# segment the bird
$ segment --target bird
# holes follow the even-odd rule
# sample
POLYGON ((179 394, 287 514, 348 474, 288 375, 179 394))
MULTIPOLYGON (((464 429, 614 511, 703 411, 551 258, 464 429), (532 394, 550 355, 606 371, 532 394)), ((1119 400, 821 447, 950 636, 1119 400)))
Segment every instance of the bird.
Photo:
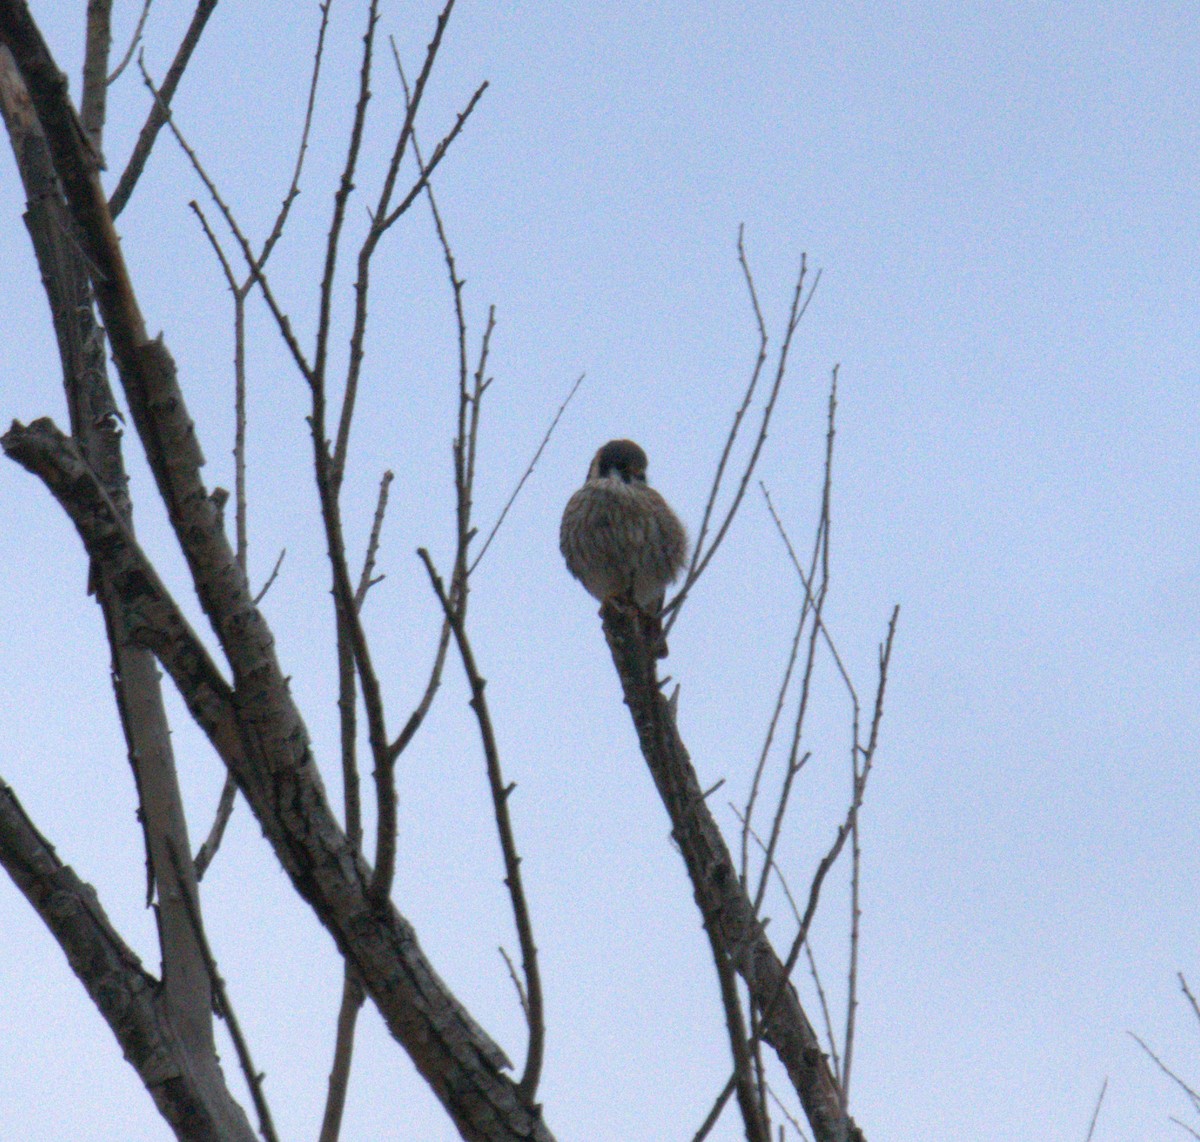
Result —
POLYGON ((570 498, 563 513, 560 530, 560 547, 568 569, 596 599, 632 602, 644 614, 657 658, 667 655, 660 618, 666 587, 675 580, 686 564, 688 549, 687 531, 661 494, 646 483, 647 455, 641 447, 629 439, 614 439, 603 445, 594 455, 584 483, 570 498))

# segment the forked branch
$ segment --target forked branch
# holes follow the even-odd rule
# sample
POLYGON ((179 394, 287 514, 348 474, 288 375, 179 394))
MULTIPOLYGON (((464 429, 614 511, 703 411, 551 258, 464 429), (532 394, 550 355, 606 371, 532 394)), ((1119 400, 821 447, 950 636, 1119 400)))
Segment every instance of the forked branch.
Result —
POLYGON ((705 543, 723 482, 726 467, 743 419, 751 403, 766 357, 766 331, 752 276, 745 257, 742 236, 739 230, 739 260, 745 276, 759 334, 756 358, 742 403, 736 413, 716 470, 702 522, 683 583, 674 597, 664 608, 664 636, 669 633, 690 591, 704 572, 722 543, 738 511, 766 440, 773 413, 787 371, 789 355, 795 334, 820 281, 819 271, 806 293, 807 262, 802 257, 783 338, 778 355, 772 387, 763 408, 759 429, 731 501, 711 540, 705 543))

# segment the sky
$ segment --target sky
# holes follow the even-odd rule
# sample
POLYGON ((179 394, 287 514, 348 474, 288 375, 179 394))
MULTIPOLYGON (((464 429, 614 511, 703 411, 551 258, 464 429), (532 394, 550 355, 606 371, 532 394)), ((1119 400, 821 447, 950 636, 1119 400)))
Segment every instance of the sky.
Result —
MULTIPOLYGON (((1136 1032, 1195 1085, 1200 1034, 1176 975, 1200 987, 1200 713, 1200 449, 1200 97, 1195 80, 1200 18, 1188 3, 485 5, 462 0, 448 28, 419 129, 428 149, 485 78, 490 87, 437 174, 436 189, 463 278, 473 346, 495 304, 476 519, 490 529, 577 375, 587 377, 476 574, 470 625, 492 703, 545 979, 548 1031, 542 1103, 560 1139, 690 1139, 729 1072, 714 973, 685 875, 640 755, 591 600, 561 566, 558 515, 601 442, 628 435, 649 452, 651 478, 695 534, 717 458, 755 357, 756 333, 735 248, 740 225, 775 352, 802 255, 818 287, 798 333, 763 458, 728 540, 672 631, 669 671, 680 685, 679 728, 729 837, 749 787, 799 612, 800 590, 756 484, 761 478, 795 542, 809 545, 819 502, 829 376, 839 366, 828 625, 861 694, 871 695, 890 609, 901 606, 881 740, 862 816, 862 927, 851 1107, 868 1138, 896 1142, 944 1137, 1082 1142, 1105 1079, 1096 1142, 1181 1138, 1197 1117, 1129 1035, 1136 1032)), ((107 652, 76 535, 40 484, 12 462, 0 464, 1 775, 153 971, 158 965, 128 763, 111 699, 107 652)), ((455 356, 448 288, 427 212, 417 209, 386 238, 376 262, 364 382, 344 497, 349 542, 362 553, 381 471, 397 473, 366 619, 395 726, 420 694, 438 618, 415 548, 450 565, 455 356)), ((524 1054, 522 1019, 497 946, 514 947, 481 752, 454 661, 426 726, 401 764, 397 901, 441 975, 512 1057, 524 1054)), ((317 1136, 340 986, 340 963, 241 803, 203 890, 208 932, 285 1139, 317 1136)), ((171 1135, 51 939, 10 881, 0 882, 0 1138, 157 1141, 171 1135)), ((331 608, 310 472, 305 393, 258 299, 251 300, 249 363, 250 578, 259 585, 288 550, 264 609, 338 804, 331 608)), ((318 10, 312 5, 219 5, 174 104, 178 121, 250 234, 266 234, 295 162, 318 10)), ((171 346, 214 484, 232 484, 232 303, 188 202, 205 192, 165 135, 118 227, 148 326, 171 346)), ((302 191, 270 272, 304 343, 311 345, 317 276, 350 115, 364 5, 336 0, 302 191)), ((21 214, 24 202, 8 149, 0 159, 0 420, 66 419, 52 334, 21 214)), ((779 860, 800 893, 836 830, 848 787, 846 695, 823 659, 803 740, 814 756, 800 779, 779 860)), ((369 1009, 363 1016, 344 1139, 452 1139, 444 1114, 369 1009)), ((380 56, 351 231, 359 240, 404 103, 388 54, 380 56)), ((172 692, 174 740, 194 844, 206 832, 224 775, 172 692)), ((125 437, 140 537, 200 629, 204 627, 132 432, 125 437)), ((833 875, 812 940, 835 1012, 844 1007, 848 904, 842 868, 833 875)), ((132 66, 112 87, 105 149, 113 187, 149 100, 132 66)), ((77 94, 85 5, 30 4, 77 94)), ((437 17, 433 6, 384 4, 381 26, 414 74, 437 17)), ((154 5, 146 28, 145 65, 161 79, 189 16, 186 6, 154 5)), ((349 269, 339 279, 336 350, 344 355, 352 295, 349 269)), ((765 907, 781 944, 791 931, 786 901, 773 891, 765 907)), ((115 40, 127 44, 139 5, 121 3, 115 40)), ((741 1137, 731 1111, 712 1137, 741 1137)))

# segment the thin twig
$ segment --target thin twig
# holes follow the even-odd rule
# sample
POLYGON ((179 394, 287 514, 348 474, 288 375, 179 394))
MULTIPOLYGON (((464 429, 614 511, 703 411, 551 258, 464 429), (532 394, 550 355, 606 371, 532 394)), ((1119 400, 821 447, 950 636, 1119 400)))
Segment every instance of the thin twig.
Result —
MULTIPOLYGON (((376 205, 372 213, 373 229, 380 227, 388 214, 401 163, 414 132, 416 117, 451 14, 456 0, 448 0, 438 17, 433 36, 427 47, 421 69, 410 93, 405 82, 405 115, 397 137, 376 205)), ((392 39, 393 54, 398 63, 399 57, 392 39)), ((421 172, 425 171, 424 164, 420 164, 421 172)))
POLYGON ((332 290, 338 262, 338 251, 348 200, 354 188, 354 179, 364 131, 367 107, 371 97, 370 84, 375 29, 378 19, 378 0, 371 0, 368 9, 367 29, 364 35, 359 80, 359 87, 347 154, 334 200, 334 207, 326 240, 325 262, 319 289, 318 319, 313 367, 307 378, 314 387, 324 385, 325 372, 332 314, 332 290))
POLYGON ((863 764, 854 798, 829 850, 819 864, 811 883, 807 905, 783 968, 782 979, 762 1008, 763 1023, 768 1022, 790 979, 801 950, 806 944, 810 927, 818 906, 821 888, 825 878, 840 854, 850 831, 852 818, 861 806, 873 764, 882 717, 888 670, 899 613, 899 605, 893 609, 885 640, 880 649, 879 679, 869 742, 863 753, 863 764))
POLYGON ((388 502, 388 496, 390 485, 394 478, 394 473, 390 470, 386 470, 381 478, 376 507, 363 566, 355 596, 355 606, 360 611, 370 588, 382 578, 373 578, 380 537, 388 502))
POLYGON ((556 412, 529 464, 504 506, 497 519, 468 569, 468 574, 473 573, 485 554, 526 482, 533 472, 559 421, 585 378, 586 374, 582 372, 574 383, 566 397, 556 412))
MULTIPOLYGON (((821 506, 815 535, 809 575, 805 577, 781 523, 776 520, 805 590, 805 603, 811 610, 813 621, 801 684, 801 689, 785 781, 778 801, 767 854, 773 856, 778 841, 794 778, 803 762, 797 765, 796 759, 809 698, 816 657, 817 639, 823 628, 823 608, 829 585, 829 538, 831 526, 831 502, 833 449, 835 437, 836 375, 835 371, 830 399, 822 484, 821 506), (819 565, 821 582, 814 596, 811 585, 819 565)), ((755 898, 755 909, 760 909, 767 881, 767 871, 764 867, 755 898)), ((853 722, 855 734, 853 756, 857 759, 857 700, 855 696, 853 722)), ((806 617, 802 607, 801 626, 806 617)))
POLYGON ((1105 1096, 1108 1084, 1107 1076, 1104 1080, 1098 1096, 1090 1122, 1085 1142, 1092 1142, 1093 1137, 1099 1115, 1105 1096))
POLYGON ((485 81, 476 91, 463 111, 459 113, 455 125, 434 151, 429 163, 402 202, 389 214, 381 218, 377 215, 359 253, 357 278, 354 285, 356 301, 354 325, 351 337, 350 360, 334 452, 334 471, 340 481, 343 474, 364 351, 364 344, 367 322, 367 302, 369 293, 371 260, 382 236, 412 204, 426 187, 429 178, 462 128, 488 85, 485 81))
MULTIPOLYGON (((797 1133, 800 1139, 806 1139, 807 1136, 800 1123, 775 1093, 775 1091, 768 1084, 767 1092, 771 1098, 776 1104, 789 1123, 797 1133)), ((783 1137, 782 1127, 780 1137, 783 1137)))
POLYGON ((806 594, 797 623, 787 663, 756 767, 744 811, 740 816, 742 820, 740 877, 744 886, 749 884, 748 843, 754 809, 765 767, 783 709, 809 609, 810 596, 806 594))
POLYGON ((1186 980, 1182 973, 1178 973, 1178 977, 1181 987, 1198 1022, 1200 1022, 1200 1005, 1190 989, 1186 980))
MULTIPOLYGON (((764 484, 760 481, 759 485, 772 518, 785 545, 794 568, 797 572, 805 592, 805 603, 812 602, 811 574, 807 575, 799 563, 790 539, 774 506, 769 492, 764 484)), ((855 709, 859 709, 859 698, 840 653, 823 619, 820 625, 825 642, 841 678, 848 691, 855 709)))
MULTIPOLYGON (((795 778, 811 758, 811 750, 797 757, 800 734, 804 716, 804 704, 802 700, 797 716, 792 745, 783 783, 776 807, 766 851, 766 855, 753 903, 755 913, 760 912, 769 876, 769 869, 773 865, 775 853, 782 831, 782 827, 795 778)), ((807 674, 811 678, 812 660, 811 655, 807 665, 807 674)))
POLYGON ((227 772, 213 822, 208 835, 194 858, 196 881, 200 882, 216 854, 234 807, 237 790, 237 785, 232 773, 227 772))
MULTIPOLYGON (((823 1016, 831 1066, 835 1077, 840 1085, 841 1081, 841 1062, 837 1045, 832 1026, 831 1015, 826 993, 823 987, 810 942, 806 939, 804 947, 823 1016)), ((802 917, 795 899, 785 876, 775 861, 770 860, 767 867, 774 873, 798 925, 802 923, 802 917)), ((767 851, 766 846, 755 830, 749 828, 749 833, 765 858, 767 851)), ((746 822, 735 806, 730 802, 730 808, 746 829, 746 822)))
POLYGON ((271 572, 260 591, 254 596, 253 601, 256 606, 261 602, 273 584, 277 577, 282 563, 286 555, 286 548, 282 548, 271 572))
MULTIPOLYGON (((855 1036, 858 1001, 858 973, 861 917, 860 898, 861 866, 861 851, 858 814, 856 810, 851 817, 851 860, 850 903, 851 921, 849 962, 847 972, 846 1023, 844 1037, 844 1060, 841 1078, 841 1086, 844 1100, 848 1103, 855 1036)), ((856 748, 854 751, 853 786, 857 788, 859 776, 856 748)))
POLYGON ((244 574, 247 570, 248 548, 246 483, 245 478, 246 393, 245 372, 245 305, 246 287, 239 285, 228 260, 202 209, 193 199, 189 205, 198 218, 204 233, 213 249, 234 300, 235 438, 233 452, 235 468, 235 509, 236 557, 244 574))
POLYGON ((764 407, 759 430, 749 458, 743 470, 737 490, 713 539, 702 553, 698 545, 682 587, 664 609, 664 614, 669 616, 664 626, 664 636, 669 633, 689 592, 704 572, 723 541, 739 508, 765 442, 772 416, 787 369, 787 362, 795 332, 811 301, 820 280, 819 270, 806 296, 804 290, 807 271, 806 259, 802 257, 784 336, 779 352, 773 385, 764 407))
POLYGON ((232 293, 237 295, 239 288, 239 284, 225 255, 222 247, 211 227, 203 210, 196 201, 189 201, 189 208, 195 213, 199 220, 203 230, 218 260, 227 283, 232 293))
MULTIPOLYGON (((176 125, 170 113, 165 111, 165 122, 217 206, 238 243, 256 284, 261 290, 269 309, 279 328, 281 336, 303 376, 311 384, 312 370, 291 328, 290 320, 277 303, 264 272, 261 268, 249 242, 198 157, 176 125)), ((157 99, 158 92, 148 74, 142 66, 143 80, 157 99)))
POLYGON ((433 665, 421 698, 394 742, 388 748, 388 759, 393 762, 400 756, 411 741, 429 711, 439 686, 449 642, 451 628, 448 622, 443 621, 433 665))
POLYGON ((328 1085, 327 1097, 318 1142, 337 1142, 341 1128, 352 1060, 357 1017, 364 1000, 363 990, 348 962, 345 967, 342 998, 339 1010, 334 1054, 328 1085))
MULTIPOLYGON (((821 627, 821 616, 829 582, 825 578, 818 589, 815 599, 810 598, 813 620, 809 635, 804 669, 801 678, 800 693, 783 785, 777 803, 767 848, 768 866, 764 866, 754 900, 756 914, 761 907, 767 881, 769 863, 773 858, 780 837, 794 779, 809 758, 808 752, 797 760, 815 667, 817 640, 821 627)), ((822 508, 816 534, 815 551, 819 550, 827 533, 828 519, 828 496, 823 496, 822 508)), ((830 477, 827 463, 825 480, 827 486, 830 477)))
POLYGON ((470 704, 476 716, 484 751, 497 828, 505 866, 505 883, 508 889, 520 946, 528 1005, 527 1018, 529 1037, 525 1067, 517 1089, 519 1095, 528 1105, 532 1105, 540 1076, 545 1034, 541 983, 531 922, 520 873, 520 863, 507 806, 508 799, 514 787, 504 783, 497 746, 485 694, 485 681, 479 674, 460 611, 453 606, 428 552, 423 548, 418 550, 447 621, 452 628, 472 694, 470 704))
POLYGON ((716 469, 694 548, 689 573, 694 570, 703 551, 703 546, 722 483, 725 470, 742 421, 750 405, 767 357, 768 336, 752 272, 747 259, 744 243, 744 224, 739 224, 737 244, 738 260, 743 273, 759 337, 757 352, 751 375, 740 406, 737 410, 716 469))
POLYGON ((404 214, 410 209, 412 204, 425 188, 435 169, 440 163, 473 112, 476 106, 490 85, 488 81, 483 81, 474 92, 461 112, 457 114, 455 123, 435 148, 416 182, 414 182, 405 196, 384 218, 382 230, 388 229, 404 214))
MULTIPOLYGON (((388 213, 401 162, 413 132, 413 125, 455 1, 449 0, 438 19, 433 38, 428 47, 423 65, 410 98, 406 98, 405 116, 372 218, 371 225, 358 253, 354 321, 351 335, 349 364, 333 453, 331 471, 335 491, 340 485, 344 471, 362 361, 364 354, 371 260, 382 236, 408 208, 425 187, 430 176, 465 123, 487 86, 486 81, 475 93, 451 130, 436 148, 427 167, 423 163, 417 181, 401 204, 388 213)), ((324 288, 322 294, 322 316, 326 317, 324 288)), ((327 275, 332 283, 331 271, 327 261, 327 275)), ((365 60, 363 83, 368 79, 365 60)), ((324 356, 319 354, 319 360, 323 366, 324 356)), ((369 35, 373 44, 373 31, 369 35)))
POLYGON ((259 1120, 259 1131, 268 1142, 278 1142, 268 1105, 262 1087, 263 1075, 256 1070, 214 958, 204 932, 198 909, 198 903, 187 889, 182 870, 182 860, 172 841, 168 838, 168 852, 176 873, 183 903, 210 978, 217 1013, 227 1024, 243 1074, 249 1087, 259 1120))
MULTIPOLYGON (((811 584, 816 574, 817 556, 822 555, 823 566, 827 567, 829 545, 827 536, 818 531, 814 545, 812 559, 808 573, 802 568, 792 543, 764 483, 760 479, 759 484, 771 517, 784 544, 790 560, 800 579, 807 597, 811 600, 813 593, 811 584)), ((827 411, 827 428, 822 490, 822 518, 829 520, 831 512, 833 446, 836 434, 837 389, 840 366, 836 365, 832 369, 827 411)), ((859 706, 857 691, 829 631, 822 620, 820 624, 828 648, 857 713, 859 706)))
MULTIPOLYGON (((841 1080, 842 1066, 833 1029, 830 1009, 826 993, 822 984, 810 941, 806 940, 804 946, 806 956, 821 1010, 833 1069, 840 1086, 841 1080)), ((847 1109, 843 1104, 843 1112, 847 1109)))
MULTIPOLYGON (((861 864, 861 854, 855 813, 852 831, 851 923, 851 950, 849 970, 849 997, 847 1019, 848 1040, 853 1041, 854 1018, 853 1011, 856 1006, 858 941, 860 913, 858 898, 861 864)), ((859 776, 858 762, 860 757, 859 734, 860 705, 857 692, 822 617, 817 614, 817 622, 851 699, 852 705, 852 737, 850 749, 852 764, 853 787, 857 787, 859 776)), ((845 1102, 849 1099, 832 1025, 829 1006, 819 975, 810 944, 806 941, 805 948, 824 1021, 832 1066, 845 1102)), ((814 565, 806 576, 767 489, 759 482, 769 511, 805 590, 802 614, 812 601, 811 581, 815 571, 816 547, 813 554, 814 565)), ((836 377, 835 369, 830 401, 831 417, 835 407, 836 377)), ((827 479, 832 448, 827 445, 826 473, 827 479)), ((791 903, 791 898, 781 874, 775 870, 791 903)))
POLYGON ((528 1022, 530 1015, 528 999, 524 986, 506 949, 501 945, 498 950, 506 965, 510 978, 518 997, 524 1016, 528 1022))
MULTIPOLYGON (((459 434, 463 431, 463 403, 466 399, 469 369, 467 343, 467 326, 463 301, 464 281, 458 275, 454 256, 432 186, 427 182, 425 189, 436 231, 443 255, 451 288, 456 320, 459 382, 459 434)), ((392 37, 390 43, 395 64, 402 86, 407 107, 411 105, 412 96, 395 41, 392 37)), ((414 126, 412 134, 413 149, 419 168, 425 170, 425 165, 414 126)))
POLYGON ((1200 1112, 1200 1094, 1164 1063, 1139 1036, 1132 1032, 1127 1032, 1142 1048, 1164 1074, 1183 1090, 1197 1111, 1200 1112))
POLYGON ((238 797, 238 782, 234 781, 234 775, 227 773, 221 791, 221 798, 217 802, 216 816, 212 820, 212 827, 196 855, 196 879, 198 883, 202 880, 220 846, 229 817, 233 815, 234 800, 238 797))
POLYGON ((492 379, 486 375, 491 339, 496 326, 495 305, 489 307, 488 316, 481 342, 478 362, 473 381, 473 391, 469 401, 470 411, 470 421, 466 439, 465 462, 466 516, 463 521, 462 543, 465 557, 466 546, 473 537, 474 530, 470 525, 474 491, 479 425, 482 408, 482 398, 492 379))
POLYGON ((109 74, 106 83, 111 86, 119 77, 128 65, 132 58, 135 50, 141 39, 146 21, 152 4, 152 0, 144 0, 143 7, 128 47, 117 67, 109 74))
POLYGON ((305 117, 292 178, 271 230, 263 245, 258 261, 259 268, 265 265, 275 245, 281 236, 292 205, 299 192, 299 183, 306 155, 313 116, 327 28, 332 0, 325 0, 320 4, 321 18, 316 45, 313 56, 313 66, 309 86, 305 117))
POLYGON ((703 1142, 716 1124, 735 1089, 737 1080, 735 1071, 731 1076, 720 1093, 715 1100, 711 1109, 694 1136, 692 1142, 703 1142))
POLYGON ((713 959, 716 970, 734 1067, 733 1080, 744 1125, 747 1142, 770 1142, 768 1126, 761 1113, 761 1105, 753 1071, 753 1057, 737 990, 736 975, 719 938, 706 923, 705 928, 710 940, 713 959))
POLYGON ((109 201, 109 207, 112 218, 118 217, 130 198, 146 164, 159 132, 169 118, 169 107, 180 81, 207 22, 216 6, 217 0, 199 0, 192 19, 160 89, 155 91, 151 109, 127 164, 109 201))
MULTIPOLYGON (((427 184, 426 191, 450 277, 455 310, 459 353, 460 426, 463 402, 466 398, 466 323, 462 300, 463 283, 456 275, 453 254, 446 234, 431 186, 427 184)), ((389 756, 393 762, 405 749, 419 728, 431 705, 439 685, 451 634, 450 622, 443 620, 434 662, 422 697, 397 738, 389 748, 389 756)), ((467 594, 465 576, 459 574, 457 583, 452 577, 451 594, 460 613, 465 614, 467 594)), ((388 38, 404 92, 406 107, 411 105, 411 96, 394 38, 388 38)), ((465 549, 456 550, 455 568, 464 567, 465 549)), ((414 126, 412 134, 414 153, 420 165, 422 162, 414 126)), ((464 492, 459 485, 456 464, 456 501, 461 501, 464 492)), ((463 549, 464 539, 460 521, 457 547, 463 549)))
POLYGON ((815 915, 824 878, 837 859, 849 834, 852 818, 860 808, 871 771, 878 740, 878 730, 881 723, 888 669, 899 613, 899 606, 895 606, 891 617, 885 641, 880 652, 880 670, 875 707, 869 743, 865 750, 858 788, 846 818, 839 828, 833 843, 818 866, 811 883, 809 897, 799 930, 784 965, 784 979, 789 978, 815 915))

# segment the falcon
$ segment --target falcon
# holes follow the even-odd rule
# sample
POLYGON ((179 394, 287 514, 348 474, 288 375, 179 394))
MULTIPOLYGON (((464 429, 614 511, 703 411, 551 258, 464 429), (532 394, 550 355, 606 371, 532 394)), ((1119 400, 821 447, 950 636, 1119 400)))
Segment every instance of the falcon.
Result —
POLYGON ((590 594, 602 602, 612 599, 634 603, 646 615, 658 658, 666 656, 666 645, 662 638, 660 615, 666 587, 678 577, 686 562, 688 543, 684 527, 663 497, 646 483, 647 456, 641 447, 631 440, 617 439, 602 446, 592 460, 585 483, 569 498, 560 527, 560 548, 570 573, 581 581, 590 594))

